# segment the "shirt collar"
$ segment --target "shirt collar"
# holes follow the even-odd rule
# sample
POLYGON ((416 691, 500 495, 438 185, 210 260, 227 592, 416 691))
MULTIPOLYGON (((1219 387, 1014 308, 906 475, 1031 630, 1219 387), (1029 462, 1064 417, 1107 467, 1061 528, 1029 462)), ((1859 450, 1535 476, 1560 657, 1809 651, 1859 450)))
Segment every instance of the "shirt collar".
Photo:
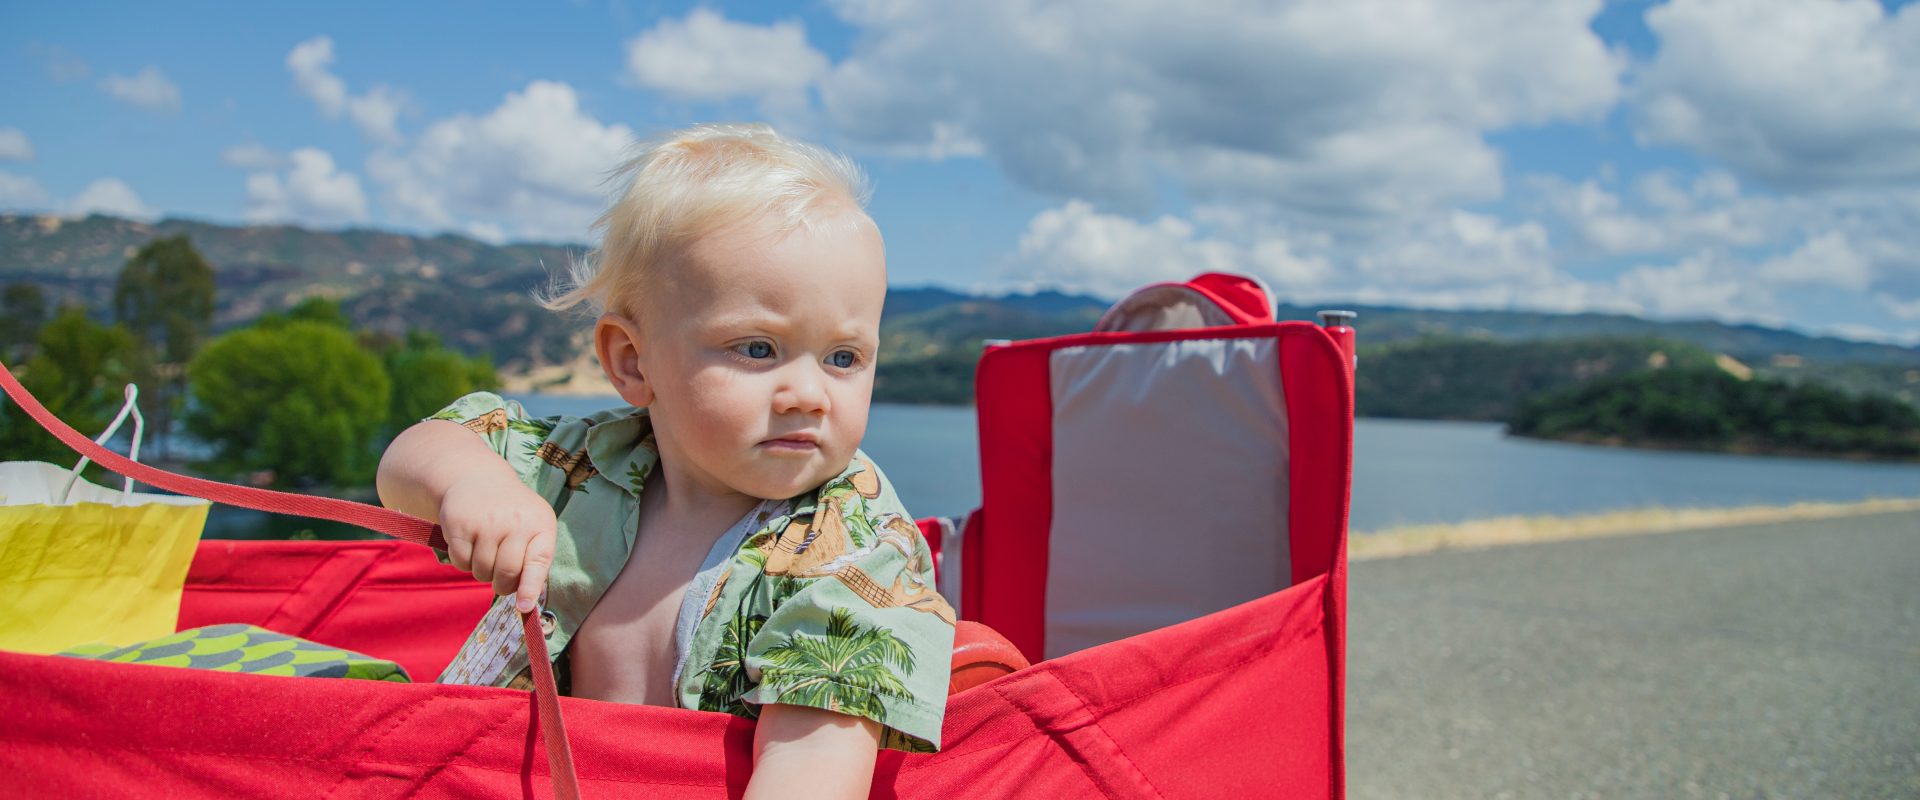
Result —
POLYGON ((644 483, 658 463, 658 454, 650 420, 645 409, 630 406, 601 412, 593 416, 585 437, 588 456, 600 474, 637 498, 644 483))

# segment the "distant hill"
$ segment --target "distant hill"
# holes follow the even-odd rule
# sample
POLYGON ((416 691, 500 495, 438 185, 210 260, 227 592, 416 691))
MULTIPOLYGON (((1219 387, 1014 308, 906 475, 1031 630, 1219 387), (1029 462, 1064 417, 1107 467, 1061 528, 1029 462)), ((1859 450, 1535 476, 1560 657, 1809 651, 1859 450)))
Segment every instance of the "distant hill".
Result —
POLYGON ((1920 367, 1920 348, 1862 342, 1758 326, 1707 321, 1659 321, 1623 315, 1590 313, 1564 314, 1518 311, 1442 311, 1391 307, 1323 305, 1309 307, 1284 304, 1279 308, 1282 318, 1311 319, 1318 308, 1341 307, 1359 312, 1358 328, 1365 343, 1384 343, 1433 336, 1466 336, 1501 341, 1522 341, 1578 337, 1657 338, 1683 341, 1748 362, 1766 364, 1783 355, 1807 360, 1864 362, 1920 367))
MULTIPOLYGON (((217 328, 232 327, 316 294, 337 298, 357 325, 397 333, 416 326, 431 330, 456 349, 493 357, 510 389, 563 388, 588 392, 601 385, 587 348, 585 321, 547 312, 532 301, 530 293, 587 248, 577 244, 489 244, 457 235, 420 236, 376 230, 321 231, 283 225, 234 226, 176 219, 148 223, 98 215, 77 219, 40 215, 0 214, 0 283, 27 280, 70 302, 106 309, 114 277, 130 252, 154 237, 186 234, 215 267, 218 286, 217 328)), ((1764 375, 1885 391, 1912 402, 1920 385, 1920 349, 1810 336, 1791 331, 1709 322, 1663 322, 1618 315, 1485 311, 1445 311, 1347 305, 1358 312, 1363 374, 1388 386, 1413 386, 1450 363, 1404 352, 1390 358, 1375 346, 1398 346, 1436 337, 1508 344, 1591 338, 1682 341, 1708 353, 1728 355, 1764 375)), ((1088 330, 1111 300, 1056 292, 984 297, 936 287, 896 287, 889 291, 878 399, 903 402, 966 402, 971 396, 971 373, 982 339, 1022 339, 1088 330)), ((1553 349, 1525 355, 1525 347, 1499 356, 1484 350, 1487 365, 1510 361, 1534 378, 1483 375, 1493 384, 1548 376, 1553 349)), ((1393 394, 1394 415, 1452 416, 1400 388, 1363 390, 1393 394)), ((1315 306, 1282 304, 1282 319, 1314 319, 1315 306)))
POLYGON ((1920 460, 1920 410, 1882 395, 1850 396, 1822 386, 1789 384, 1762 378, 1743 378, 1709 366, 1685 366, 1609 376, 1559 390, 1541 393, 1524 402, 1509 421, 1509 430, 1516 435, 1593 443, 1730 452, 1920 460))

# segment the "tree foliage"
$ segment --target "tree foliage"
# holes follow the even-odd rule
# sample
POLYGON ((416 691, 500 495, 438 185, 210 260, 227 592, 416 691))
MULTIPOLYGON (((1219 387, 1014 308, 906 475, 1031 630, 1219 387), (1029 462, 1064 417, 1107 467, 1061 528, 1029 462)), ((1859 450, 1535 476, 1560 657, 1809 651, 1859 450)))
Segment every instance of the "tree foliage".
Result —
POLYGON ((403 340, 383 349, 383 363, 393 387, 387 418, 387 431, 392 435, 438 410, 454 399, 474 391, 497 389, 498 383, 492 363, 484 357, 470 358, 443 347, 437 337, 428 332, 416 329, 403 340))
POLYGON ((113 306, 116 319, 130 330, 139 345, 141 357, 135 376, 142 389, 141 408, 153 420, 162 452, 167 449, 168 437, 185 392, 184 365, 193 358, 210 331, 216 290, 213 269, 184 235, 152 240, 135 252, 122 267, 113 290, 113 306))
POLYGON ((47 306, 43 291, 37 284, 25 282, 9 283, 0 294, 0 358, 11 364, 16 363, 35 341, 42 326, 46 323, 47 306))
MULTIPOLYGON (((134 379, 139 358, 134 337, 124 327, 103 325, 88 318, 82 308, 67 307, 39 330, 35 355, 15 370, 17 378, 47 409, 79 431, 93 435, 105 428, 124 401, 123 386, 134 379)), ((78 456, 45 431, 12 402, 5 402, 4 413, 0 413, 0 452, 6 460, 32 460, 67 462, 78 456)))
POLYGON ((1677 446, 1734 451, 1920 457, 1920 410, 1895 398, 1877 394, 1851 395, 1816 383, 1795 384, 1764 378, 1747 381, 1711 367, 1655 370, 1610 377, 1529 399, 1508 422, 1511 433, 1535 437, 1677 446))
POLYGON ((1361 349, 1356 377, 1356 412, 1359 416, 1486 421, 1506 420, 1523 398, 1603 377, 1638 372, 1656 363, 1673 367, 1708 366, 1714 363, 1714 354, 1686 343, 1647 338, 1591 338, 1520 342, 1508 342, 1452 337, 1434 337, 1361 349))
POLYGON ((115 284, 113 299, 115 317, 130 329, 143 346, 149 348, 159 363, 183 364, 190 360, 209 331, 214 307, 215 285, 213 269, 184 235, 155 240, 140 248, 124 265, 115 284))
POLYGON ((324 322, 285 319, 228 333, 210 342, 188 367, 189 388, 194 404, 188 416, 188 430, 217 449, 216 467, 230 471, 269 470, 278 484, 362 482, 369 479, 378 454, 378 438, 387 417, 392 385, 379 359, 362 349, 351 332, 324 322))

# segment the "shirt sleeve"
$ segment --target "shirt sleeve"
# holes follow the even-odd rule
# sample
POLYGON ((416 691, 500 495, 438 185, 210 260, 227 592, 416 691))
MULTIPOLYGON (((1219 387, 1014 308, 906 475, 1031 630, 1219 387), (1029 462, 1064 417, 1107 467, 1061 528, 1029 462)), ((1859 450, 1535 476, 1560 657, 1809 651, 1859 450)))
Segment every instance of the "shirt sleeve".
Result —
MULTIPOLYGON (((490 392, 476 392, 463 396, 426 419, 455 422, 476 433, 492 450, 506 461, 523 484, 540 491, 542 461, 539 457, 540 449, 559 422, 559 418, 529 419, 521 405, 490 392)), ((448 554, 440 548, 434 548, 435 557, 442 563, 451 563, 448 554)))
POLYGON ((870 476, 825 488, 810 527, 809 546, 845 553, 808 568, 796 557, 791 580, 799 589, 776 606, 748 643, 744 666, 754 687, 740 699, 755 706, 772 703, 814 707, 874 720, 884 726, 883 747, 911 752, 937 751, 950 676, 955 614, 934 588, 930 553, 918 530, 869 461, 870 476))
POLYGON ((523 483, 535 487, 539 468, 543 463, 538 456, 539 450, 558 424, 559 418, 530 419, 519 403, 490 392, 476 392, 463 396, 427 419, 455 422, 473 431, 512 467, 523 483))

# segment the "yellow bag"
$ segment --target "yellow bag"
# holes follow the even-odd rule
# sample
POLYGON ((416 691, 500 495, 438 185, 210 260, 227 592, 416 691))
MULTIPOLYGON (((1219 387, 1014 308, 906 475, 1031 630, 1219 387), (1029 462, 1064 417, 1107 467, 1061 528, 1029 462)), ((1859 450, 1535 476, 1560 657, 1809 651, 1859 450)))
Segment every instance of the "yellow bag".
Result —
MULTIPOLYGON (((192 497, 131 492, 130 480, 118 491, 76 479, 77 471, 42 462, 0 462, 0 649, 45 654, 88 643, 124 645, 168 635, 176 630, 182 586, 211 504, 192 497)), ((137 430, 132 456, 137 458, 139 434, 137 430)), ((109 438, 120 419, 100 439, 109 438)))

